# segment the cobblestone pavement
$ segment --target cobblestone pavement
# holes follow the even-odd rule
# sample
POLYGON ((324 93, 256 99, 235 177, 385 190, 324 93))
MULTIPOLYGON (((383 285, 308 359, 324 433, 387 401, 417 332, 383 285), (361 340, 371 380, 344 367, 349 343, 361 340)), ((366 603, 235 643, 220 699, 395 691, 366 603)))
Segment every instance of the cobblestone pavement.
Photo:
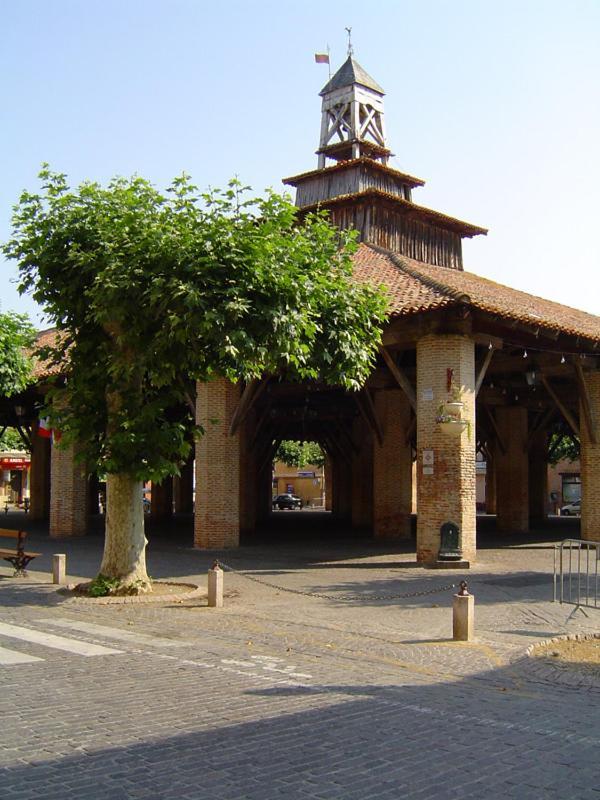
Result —
POLYGON ((417 595, 459 581, 463 574, 423 570, 414 566, 414 554, 358 542, 245 548, 216 555, 158 540, 149 546, 150 571, 157 577, 206 585, 206 570, 215 557, 279 589, 249 580, 242 572, 225 574, 226 608, 207 609, 204 597, 151 604, 89 605, 55 591, 47 576, 52 552, 67 552, 69 574, 90 578, 99 563, 101 541, 97 536, 70 542, 51 542, 40 534, 31 545, 45 554, 27 579, 13 579, 8 568, 0 568, 0 662, 2 715, 0 797, 7 800, 93 800, 306 799, 403 798, 600 798, 600 680, 523 656, 530 643, 566 633, 598 631, 600 612, 569 615, 573 608, 552 603, 552 543, 526 543, 484 549, 467 579, 476 599, 476 642, 464 645, 450 641, 452 589, 417 595))

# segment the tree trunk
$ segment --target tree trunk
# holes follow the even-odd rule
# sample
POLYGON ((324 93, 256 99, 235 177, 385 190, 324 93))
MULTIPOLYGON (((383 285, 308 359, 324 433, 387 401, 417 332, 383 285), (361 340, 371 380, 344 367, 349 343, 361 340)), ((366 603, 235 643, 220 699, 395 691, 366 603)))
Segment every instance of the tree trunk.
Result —
POLYGON ((146 570, 145 549, 147 542, 144 532, 144 518, 142 496, 143 482, 125 474, 108 474, 106 481, 106 527, 104 553, 99 573, 107 577, 118 579, 120 583, 117 593, 142 593, 151 591, 151 583, 146 570))

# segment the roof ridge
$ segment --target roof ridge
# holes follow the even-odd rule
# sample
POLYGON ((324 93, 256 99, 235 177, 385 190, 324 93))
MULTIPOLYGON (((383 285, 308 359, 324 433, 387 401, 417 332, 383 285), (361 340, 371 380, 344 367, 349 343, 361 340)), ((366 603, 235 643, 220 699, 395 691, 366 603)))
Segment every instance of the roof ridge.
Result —
POLYGON ((429 287, 455 301, 461 303, 471 303, 470 296, 453 288, 442 282, 430 277, 407 265, 398 254, 374 244, 370 243, 364 243, 370 248, 381 254, 386 256, 401 270, 411 277, 420 281, 429 287))

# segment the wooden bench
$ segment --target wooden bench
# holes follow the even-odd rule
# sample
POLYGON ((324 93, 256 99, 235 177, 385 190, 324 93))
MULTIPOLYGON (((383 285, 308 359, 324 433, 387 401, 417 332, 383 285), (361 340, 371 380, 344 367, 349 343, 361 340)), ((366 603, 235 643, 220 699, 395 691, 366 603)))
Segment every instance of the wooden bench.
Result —
POLYGON ((36 557, 42 555, 41 553, 25 552, 25 543, 27 536, 27 532, 20 530, 0 529, 0 537, 16 539, 16 550, 6 549, 0 548, 0 558, 12 564, 15 569, 14 576, 26 576, 26 566, 36 557))

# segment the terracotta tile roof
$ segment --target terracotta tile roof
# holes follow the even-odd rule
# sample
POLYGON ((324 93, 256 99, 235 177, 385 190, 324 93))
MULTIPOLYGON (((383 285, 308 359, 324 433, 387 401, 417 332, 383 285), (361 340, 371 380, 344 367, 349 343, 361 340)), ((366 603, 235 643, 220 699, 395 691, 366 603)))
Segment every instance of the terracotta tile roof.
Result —
POLYGON ((377 285, 384 285, 390 299, 390 313, 395 317, 450 305, 455 302, 441 291, 428 286, 418 279, 401 270, 383 250, 377 251, 369 245, 361 244, 353 258, 354 278, 362 282, 377 285))
POLYGON ((362 244, 354 257, 355 275, 358 279, 386 285, 391 299, 390 316, 395 317, 416 313, 461 302, 511 321, 524 323, 554 332, 566 333, 600 342, 600 317, 502 285, 469 272, 423 263, 372 245, 362 244))
MULTIPOLYGON (((60 373, 60 368, 54 365, 52 366, 34 357, 33 376, 36 378, 43 378, 51 375, 60 373)), ((36 339, 35 346, 37 348, 55 344, 58 333, 56 327, 42 331, 38 332, 36 339)))

